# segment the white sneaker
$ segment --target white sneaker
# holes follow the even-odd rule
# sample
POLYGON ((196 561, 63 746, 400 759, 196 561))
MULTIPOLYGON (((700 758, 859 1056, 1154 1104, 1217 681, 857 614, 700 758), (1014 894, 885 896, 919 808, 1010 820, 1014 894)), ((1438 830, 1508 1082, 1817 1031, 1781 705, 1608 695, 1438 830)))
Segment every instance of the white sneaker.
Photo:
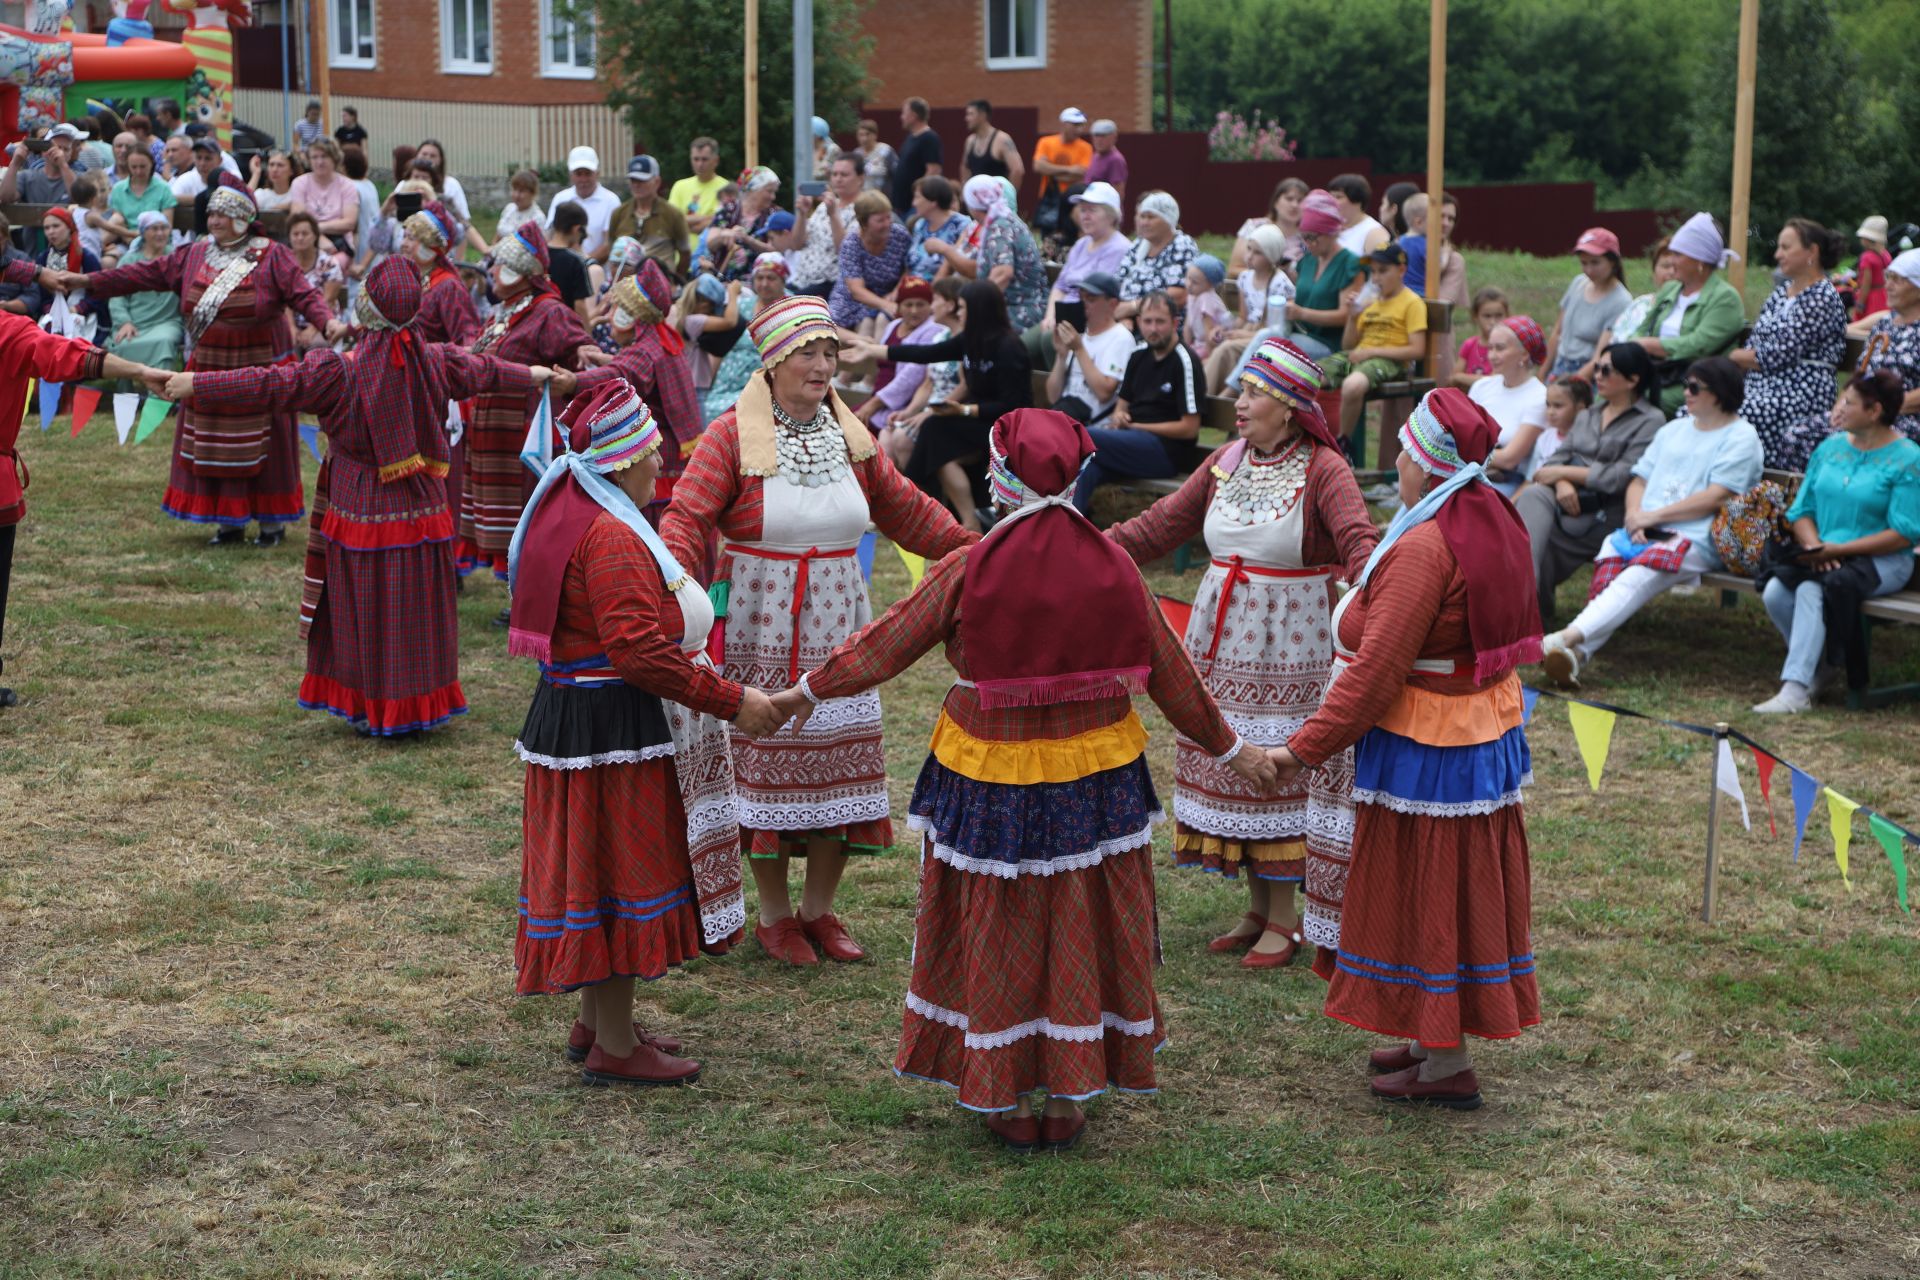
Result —
POLYGON ((1558 631, 1544 638, 1542 643, 1543 653, 1542 666, 1547 676, 1559 689, 1579 689, 1578 675, 1581 664, 1579 655, 1565 643, 1558 631))
POLYGON ((1783 685, 1779 693, 1772 698, 1754 706, 1751 710, 1757 714, 1797 714, 1809 710, 1812 705, 1812 700, 1805 688, 1795 683, 1788 683, 1783 685))

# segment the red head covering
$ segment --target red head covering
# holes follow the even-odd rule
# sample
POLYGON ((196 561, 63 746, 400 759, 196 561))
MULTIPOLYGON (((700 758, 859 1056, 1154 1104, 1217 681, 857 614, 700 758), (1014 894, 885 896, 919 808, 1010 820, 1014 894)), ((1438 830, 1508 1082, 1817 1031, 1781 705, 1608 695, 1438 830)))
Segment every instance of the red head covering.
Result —
POLYGON ((641 294, 658 313, 652 328, 663 349, 671 356, 679 356, 684 352, 685 342, 678 330, 665 321, 671 309, 673 292, 671 283, 659 262, 650 257, 645 259, 637 275, 637 286, 641 294))
POLYGON ((907 275, 900 281, 896 295, 897 301, 902 302, 916 298, 932 303, 933 291, 930 283, 925 279, 916 275, 907 275))
MULTIPOLYGON (((1507 498, 1489 484, 1474 481, 1450 494, 1433 516, 1466 578, 1469 633, 1476 657, 1475 683, 1486 684, 1511 669, 1541 660, 1541 633, 1529 538, 1523 522, 1507 498)), ((1498 424, 1464 392, 1448 386, 1429 393, 1420 406, 1452 437, 1455 453, 1463 463, 1483 463, 1496 447, 1500 432, 1498 424)))
POLYGON ((1517 313, 1502 322, 1514 335, 1527 353, 1529 360, 1536 365, 1545 363, 1547 351, 1546 339, 1539 324, 1529 316, 1517 313))
POLYGON ((79 274, 83 269, 83 250, 78 235, 75 220, 69 207, 63 205, 51 207, 46 215, 65 223, 69 233, 69 242, 66 250, 67 270, 79 274))
POLYGON ((414 335, 407 329, 422 301, 422 283, 416 267, 399 256, 390 256, 370 273, 357 317, 364 327, 349 358, 356 374, 350 383, 359 417, 368 424, 372 451, 383 482, 395 482, 424 471, 441 478, 446 474, 449 452, 443 424, 449 395, 442 379, 433 378, 414 335))
POLYGON ((1015 508, 967 557, 959 623, 967 661, 983 707, 1041 705, 1141 693, 1151 672, 1151 625, 1142 581, 1130 558, 1066 501, 1094 444, 1085 427, 1064 413, 1022 408, 1001 416, 991 433, 995 493, 1015 508))

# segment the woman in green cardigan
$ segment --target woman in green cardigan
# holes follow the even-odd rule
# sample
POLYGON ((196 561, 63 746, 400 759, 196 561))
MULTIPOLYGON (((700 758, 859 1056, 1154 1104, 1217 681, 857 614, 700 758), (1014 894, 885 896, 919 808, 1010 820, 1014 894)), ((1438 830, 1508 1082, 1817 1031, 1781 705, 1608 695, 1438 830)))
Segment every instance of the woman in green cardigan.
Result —
MULTIPOLYGON (((180 368, 183 337, 179 296, 173 292, 157 291, 112 298, 107 303, 113 330, 106 348, 115 355, 159 369, 171 370, 180 368)), ((151 209, 136 216, 140 235, 123 260, 124 264, 164 258, 171 252, 172 220, 167 213, 151 209)), ((117 390, 140 390, 128 383, 117 390)))
MULTIPOLYGON (((1666 368, 1682 370, 1694 360, 1725 353, 1732 349, 1745 322, 1744 303, 1738 291, 1717 273, 1720 267, 1739 256, 1727 250, 1722 234, 1711 216, 1701 211, 1688 220, 1673 236, 1668 251, 1675 255, 1676 278, 1661 287, 1633 339, 1666 368)), ((1664 377, 1659 403, 1670 419, 1681 406, 1684 391, 1677 376, 1668 386, 1664 377)))

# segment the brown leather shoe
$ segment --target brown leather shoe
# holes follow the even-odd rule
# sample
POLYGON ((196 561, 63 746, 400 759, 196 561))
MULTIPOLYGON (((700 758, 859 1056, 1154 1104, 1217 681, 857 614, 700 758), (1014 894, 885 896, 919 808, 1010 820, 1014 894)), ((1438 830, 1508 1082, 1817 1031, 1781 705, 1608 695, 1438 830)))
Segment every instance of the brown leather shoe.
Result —
POLYGON ((845 928, 833 913, 827 912, 810 921, 802 919, 800 927, 805 936, 820 947, 821 951, 827 958, 840 962, 856 962, 866 958, 866 953, 851 937, 845 928))
POLYGON ((819 962, 796 917, 789 916, 776 921, 771 925, 755 925, 755 937, 770 956, 793 966, 813 966, 819 962))
POLYGON ((1021 1154, 1029 1154, 1037 1148, 1040 1138, 1040 1123, 1034 1116, 1017 1117, 1011 1111, 988 1114, 985 1122, 987 1129, 1001 1141, 1009 1151, 1021 1154))
POLYGON ((1286 945, 1276 952, 1266 953, 1251 950, 1241 959, 1241 967, 1254 970, 1284 967, 1290 964, 1295 957, 1303 940, 1297 925, 1291 927, 1269 919, 1265 926, 1264 933, 1278 934, 1287 939, 1286 945))
POLYGON ((1087 1126, 1087 1119, 1084 1111, 1076 1111, 1074 1115, 1063 1117, 1043 1116, 1040 1127, 1040 1144, 1046 1150, 1058 1153, 1070 1150, 1084 1137, 1087 1126))
POLYGON ((1371 1091, 1374 1096, 1391 1101, 1428 1104, 1458 1110, 1471 1110, 1479 1108, 1483 1102, 1474 1071, 1470 1068, 1440 1080, 1422 1081, 1418 1079, 1419 1067, 1414 1067, 1378 1077, 1372 1081, 1371 1091))
POLYGON ((1247 912, 1243 921, 1252 923, 1256 928, 1252 934, 1237 935, 1230 932, 1214 938, 1209 942, 1207 948, 1210 953, 1229 953, 1248 950, 1256 943, 1266 923, 1265 919, 1256 913, 1247 912))
MULTIPOLYGON (((583 1062, 595 1041, 595 1032, 577 1019, 570 1030, 566 1054, 569 1060, 576 1063, 583 1062)), ((636 1040, 643 1044, 649 1044, 666 1054, 677 1055, 684 1046, 682 1041, 676 1037, 651 1033, 636 1022, 632 1026, 636 1040)))
POLYGON ((1417 1067, 1424 1059, 1413 1056, 1410 1043, 1393 1048, 1370 1051, 1369 1063, 1372 1073, 1378 1075, 1394 1073, 1417 1067))
POLYGON ((701 1070, 700 1062, 668 1055, 648 1044, 638 1044, 632 1054, 623 1059, 611 1057, 596 1043, 586 1056, 582 1073, 583 1082, 589 1085, 609 1085, 662 1086, 687 1084, 697 1080, 701 1070))

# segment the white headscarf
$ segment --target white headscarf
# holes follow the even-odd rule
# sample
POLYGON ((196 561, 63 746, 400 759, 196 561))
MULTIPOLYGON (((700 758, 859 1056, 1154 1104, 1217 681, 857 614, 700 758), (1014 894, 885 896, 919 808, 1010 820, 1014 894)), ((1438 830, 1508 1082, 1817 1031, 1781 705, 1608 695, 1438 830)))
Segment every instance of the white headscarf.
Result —
POLYGON ((1013 215, 1013 210, 1009 207, 1005 189, 998 178, 985 175, 976 175, 968 180, 962 189, 963 199, 969 209, 982 213, 987 221, 1000 217, 1013 215))
POLYGON ((1697 212, 1672 235, 1669 247, 1672 252, 1715 268, 1724 267, 1730 262, 1740 260, 1740 255, 1728 249, 1721 234, 1712 217, 1707 212, 1697 212))
POLYGON ((1909 249, 1896 256, 1886 269, 1888 273, 1898 275, 1916 286, 1920 286, 1920 249, 1909 249))

